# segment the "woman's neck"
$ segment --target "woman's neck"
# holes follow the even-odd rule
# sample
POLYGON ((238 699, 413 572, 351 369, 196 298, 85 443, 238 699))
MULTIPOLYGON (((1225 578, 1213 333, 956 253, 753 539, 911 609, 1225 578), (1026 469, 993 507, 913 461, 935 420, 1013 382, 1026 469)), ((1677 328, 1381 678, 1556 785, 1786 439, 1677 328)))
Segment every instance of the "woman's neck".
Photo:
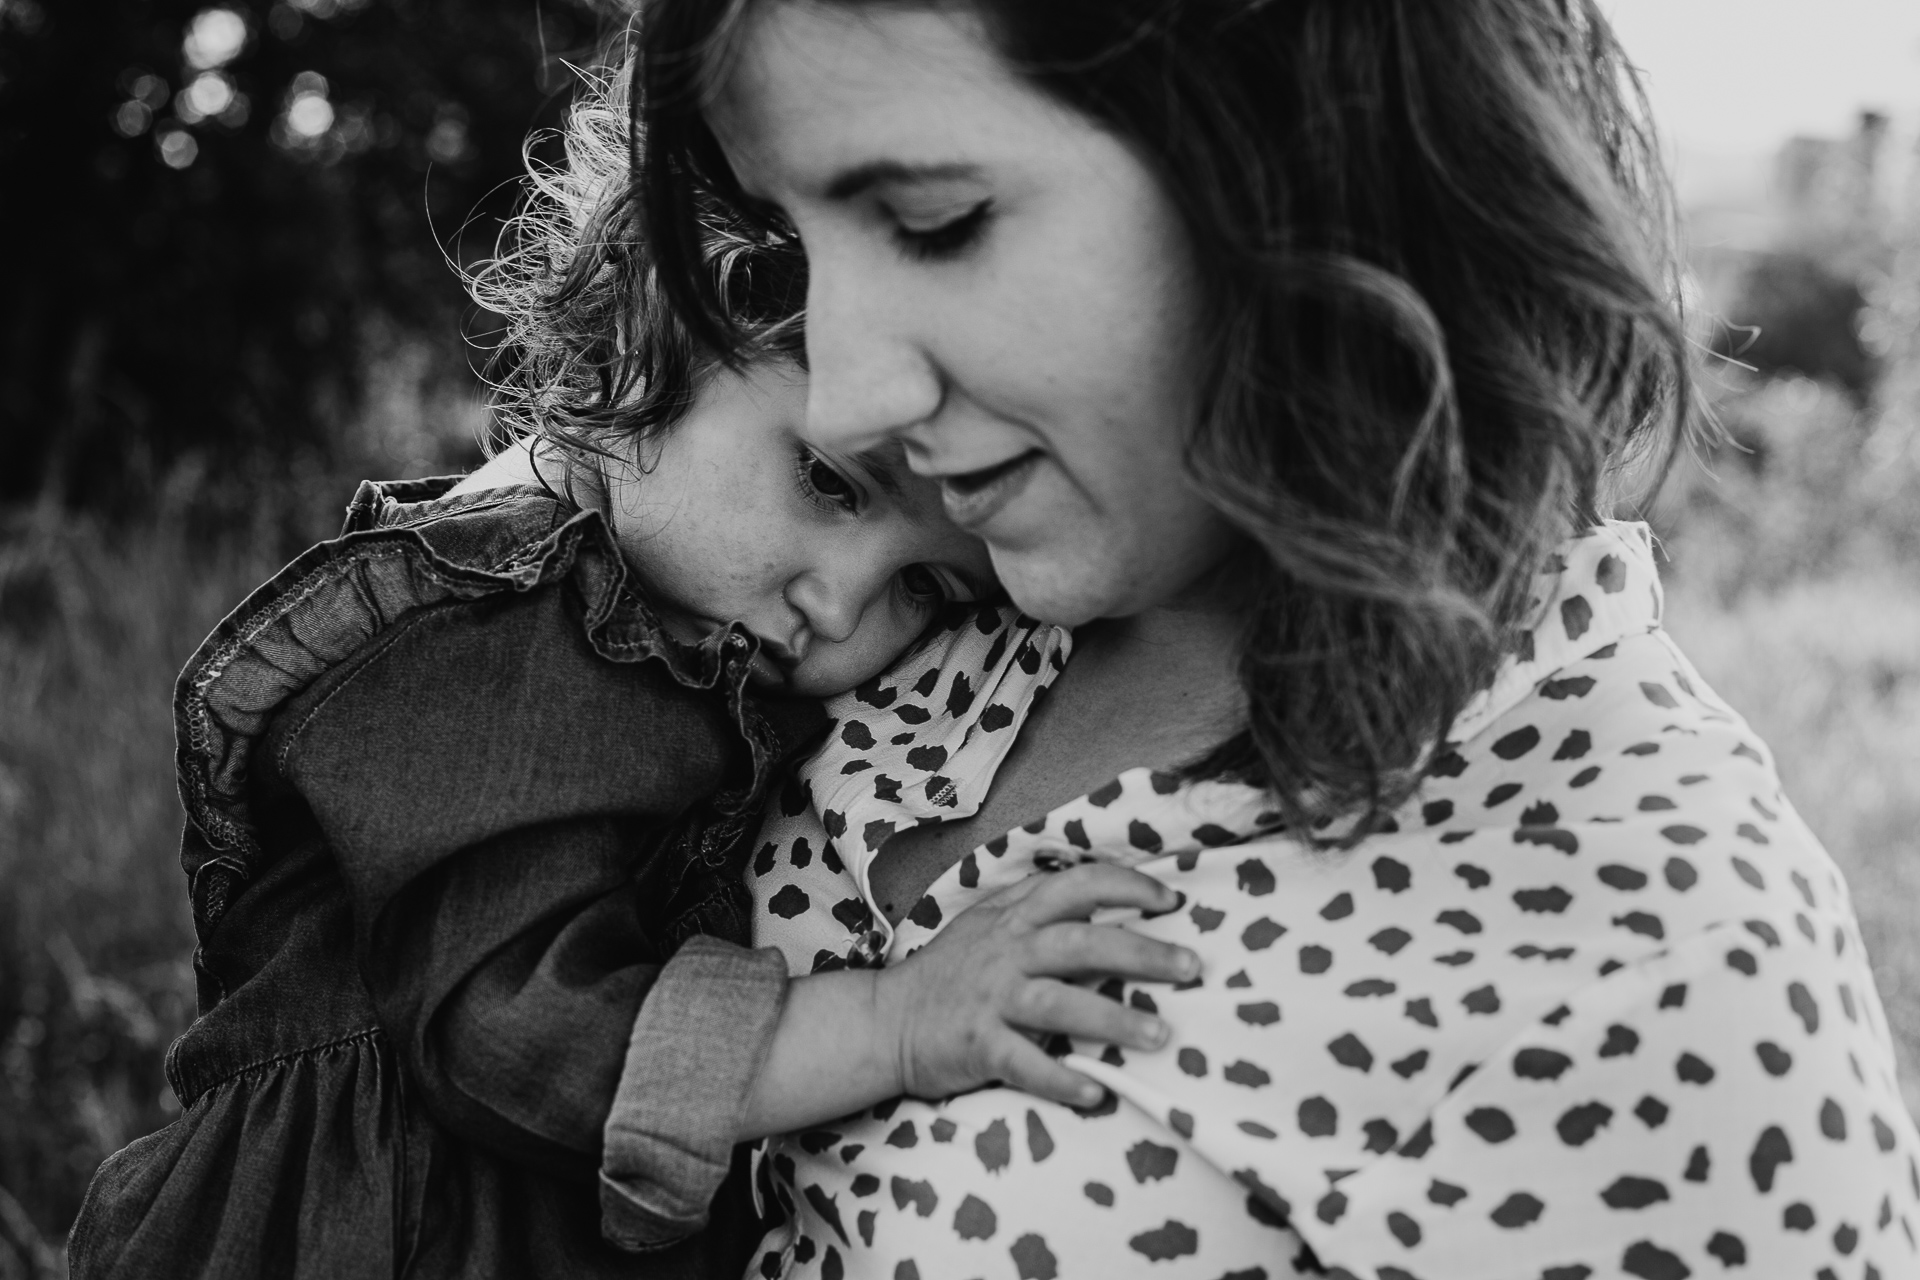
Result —
POLYGON ((1137 763, 1168 767, 1195 759, 1244 728, 1248 711, 1236 668, 1246 623, 1247 584, 1253 568, 1240 553, 1227 558, 1170 600, 1131 616, 1097 620, 1075 630, 1073 659, 1062 681, 1081 684, 1096 702, 1110 703, 1116 718, 1112 728, 1120 741, 1152 746, 1137 763), (1158 732, 1140 730, 1157 723, 1158 732))
POLYGON ((1199 607, 1189 604, 1163 606, 1124 618, 1098 620, 1075 630, 1073 656, 1061 680, 1067 700, 1106 718, 1106 740, 1128 744, 1136 763, 1167 769, 1197 758, 1245 727, 1246 705, 1236 669, 1244 618, 1239 610, 1212 607, 1210 602, 1199 607))

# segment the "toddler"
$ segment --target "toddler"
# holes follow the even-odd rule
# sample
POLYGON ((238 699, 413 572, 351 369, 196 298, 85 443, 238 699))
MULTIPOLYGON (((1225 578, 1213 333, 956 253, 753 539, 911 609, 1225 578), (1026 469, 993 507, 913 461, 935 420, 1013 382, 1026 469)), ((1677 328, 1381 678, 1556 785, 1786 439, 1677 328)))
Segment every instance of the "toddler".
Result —
POLYGON ((1190 975, 1191 955, 1112 928, 1071 924, 1102 905, 1165 909, 1172 894, 1131 871, 1075 872, 980 907, 909 963, 791 978, 776 952, 751 950, 744 842, 768 797, 790 813, 809 803, 778 771, 828 723, 818 699, 872 679, 931 629, 959 624, 993 588, 983 549, 944 520, 935 491, 888 454, 837 457, 806 445, 793 262, 716 224, 705 228, 709 270, 757 341, 738 367, 709 358, 658 304, 628 195, 626 109, 616 88, 598 88, 569 120, 567 165, 536 173, 516 248, 480 275, 478 296, 508 317, 496 405, 514 443, 468 479, 362 485, 340 537, 309 550, 238 607, 185 667, 176 698, 184 854, 198 939, 199 1018, 167 1055, 182 1117, 110 1158, 97 1175, 70 1239, 73 1276, 738 1276, 759 1236, 739 1144, 864 1108, 902 1092, 945 1093, 999 1078, 1074 1102, 1098 1095, 1028 1037, 1098 1027, 1127 1044, 1151 1043, 1165 1031, 1057 978, 1096 973, 1169 981, 1190 975))

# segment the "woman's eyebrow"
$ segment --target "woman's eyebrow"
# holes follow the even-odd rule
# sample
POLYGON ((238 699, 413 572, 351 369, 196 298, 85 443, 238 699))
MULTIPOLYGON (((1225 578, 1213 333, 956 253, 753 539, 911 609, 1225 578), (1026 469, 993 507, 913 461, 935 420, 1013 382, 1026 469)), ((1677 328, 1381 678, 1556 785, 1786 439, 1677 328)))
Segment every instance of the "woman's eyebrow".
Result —
POLYGON ((854 460, 889 497, 899 498, 904 490, 899 473, 905 466, 904 447, 896 440, 890 440, 854 454, 854 460))
POLYGON ((956 565, 949 565, 949 570, 958 576, 973 596, 973 604, 1003 603, 1006 599, 1004 589, 996 576, 990 574, 984 577, 969 569, 956 565))
POLYGON ((834 176, 825 189, 825 197, 835 201, 850 199, 878 185, 886 184, 893 185, 968 179, 977 179, 980 175, 979 167, 971 164, 953 163, 915 165, 894 161, 873 161, 844 171, 834 176))

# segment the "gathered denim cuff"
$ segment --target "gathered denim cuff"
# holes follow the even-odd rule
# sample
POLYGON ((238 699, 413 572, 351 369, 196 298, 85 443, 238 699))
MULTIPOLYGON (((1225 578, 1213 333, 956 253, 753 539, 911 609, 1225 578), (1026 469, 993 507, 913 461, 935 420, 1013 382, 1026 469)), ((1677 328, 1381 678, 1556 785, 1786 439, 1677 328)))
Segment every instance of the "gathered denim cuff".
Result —
POLYGON ((786 963, 777 950, 748 950, 704 935, 689 939, 660 972, 635 1021, 625 1063, 605 1128, 600 1187, 603 1237, 619 1247, 638 1250, 658 1247, 704 1227, 713 1197, 729 1171, 735 1136, 782 1010, 788 982, 786 963))

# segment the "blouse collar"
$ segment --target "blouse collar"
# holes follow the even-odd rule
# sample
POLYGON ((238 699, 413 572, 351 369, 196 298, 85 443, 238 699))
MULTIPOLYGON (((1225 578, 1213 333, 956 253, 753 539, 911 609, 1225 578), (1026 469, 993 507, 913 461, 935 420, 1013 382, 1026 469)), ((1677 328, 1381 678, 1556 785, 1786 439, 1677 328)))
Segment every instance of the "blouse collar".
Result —
POLYGON ((1470 740, 1561 669, 1633 635, 1659 628, 1664 610, 1650 528, 1641 522, 1608 521, 1588 527, 1561 544, 1536 573, 1526 626, 1519 632, 1512 652, 1501 663, 1491 684, 1468 702, 1445 734, 1445 747, 1455 747, 1470 740))

